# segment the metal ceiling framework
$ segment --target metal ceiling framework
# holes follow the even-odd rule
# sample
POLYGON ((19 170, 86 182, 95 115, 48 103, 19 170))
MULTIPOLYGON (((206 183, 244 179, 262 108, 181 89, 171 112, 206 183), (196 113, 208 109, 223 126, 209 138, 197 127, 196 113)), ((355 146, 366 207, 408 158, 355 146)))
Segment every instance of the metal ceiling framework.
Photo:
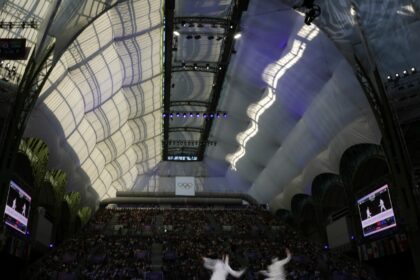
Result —
POLYGON ((165 7, 165 34, 163 98, 163 128, 164 134, 162 142, 163 152, 163 160, 176 161, 202 161, 207 146, 218 144, 214 141, 209 140, 211 128, 214 120, 218 121, 220 112, 225 118, 227 113, 217 109, 218 104, 227 70, 231 56, 234 52, 234 36, 239 30, 239 24, 243 12, 247 10, 249 0, 232 1, 230 12, 226 17, 195 16, 191 17, 178 17, 175 12, 175 0, 166 0, 165 7), (210 92, 207 100, 196 100, 192 99, 178 100, 174 95, 174 85, 172 81, 174 73, 194 73, 209 73, 214 75, 213 82, 207 88, 210 92), (175 55, 182 50, 181 37, 190 40, 207 40, 220 43, 213 46, 219 49, 214 52, 218 54, 217 60, 207 57, 205 62, 201 59, 181 60, 175 55), (188 116, 192 116, 192 111, 201 113, 200 123, 195 125, 188 123, 188 116), (168 117, 171 112, 179 112, 184 118, 185 122, 172 122, 173 118, 168 117), (183 133, 183 139, 177 139, 175 133, 183 133), (191 146, 177 145, 181 143, 196 143, 191 146))

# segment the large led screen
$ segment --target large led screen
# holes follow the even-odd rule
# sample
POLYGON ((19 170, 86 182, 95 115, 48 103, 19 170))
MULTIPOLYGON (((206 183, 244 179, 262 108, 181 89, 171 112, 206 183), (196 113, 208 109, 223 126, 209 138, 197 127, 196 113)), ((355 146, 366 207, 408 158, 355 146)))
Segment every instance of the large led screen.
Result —
POLYGON ((11 181, 10 184, 4 218, 5 223, 11 227, 24 234, 27 232, 28 219, 31 203, 31 197, 20 187, 13 181, 11 181))
POLYGON ((396 226, 396 222, 390 196, 389 188, 387 184, 366 195, 357 200, 362 227, 363 235, 366 237, 385 230, 396 226))

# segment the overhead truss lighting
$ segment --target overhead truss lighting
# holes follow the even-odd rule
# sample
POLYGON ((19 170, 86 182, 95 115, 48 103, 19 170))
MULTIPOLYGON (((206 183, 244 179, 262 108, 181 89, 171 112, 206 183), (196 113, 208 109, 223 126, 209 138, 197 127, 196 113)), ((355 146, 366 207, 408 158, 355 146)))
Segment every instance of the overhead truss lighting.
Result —
POLYGON ((227 118, 227 112, 223 111, 210 112, 204 111, 198 112, 200 111, 169 111, 171 112, 166 112, 162 113, 162 117, 171 119, 178 118, 201 118, 201 117, 205 119, 214 119, 227 118))
POLYGON ((198 159, 198 157, 193 155, 169 155, 168 157, 167 155, 167 160, 170 161, 197 161, 198 159))
POLYGON ((205 63, 190 63, 182 62, 181 65, 175 66, 172 67, 172 72, 189 71, 194 71, 205 72, 216 73, 223 68, 222 67, 221 65, 205 63))
POLYGON ((417 72, 416 68, 414 66, 410 68, 410 71, 409 71, 405 69, 402 71, 402 75, 399 74, 401 73, 396 73, 393 75, 387 75, 387 80, 388 82, 393 81, 397 81, 401 78, 403 77, 407 77, 411 75, 416 74, 417 72))
POLYGON ((192 140, 166 140, 162 141, 163 144, 167 144, 171 146, 193 147, 204 146, 216 146, 217 144, 217 142, 216 141, 212 141, 206 140, 208 141, 192 140))

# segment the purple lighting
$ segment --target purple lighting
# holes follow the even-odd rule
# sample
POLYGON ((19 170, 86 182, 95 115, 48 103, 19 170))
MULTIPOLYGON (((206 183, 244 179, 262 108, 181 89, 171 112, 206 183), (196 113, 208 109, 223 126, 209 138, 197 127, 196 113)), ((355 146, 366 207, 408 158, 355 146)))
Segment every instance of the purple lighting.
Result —
POLYGON ((167 114, 166 116, 166 113, 163 113, 162 117, 163 115, 163 118, 166 118, 167 114))
POLYGON ((200 113, 197 113, 196 116, 198 119, 200 117, 200 113))

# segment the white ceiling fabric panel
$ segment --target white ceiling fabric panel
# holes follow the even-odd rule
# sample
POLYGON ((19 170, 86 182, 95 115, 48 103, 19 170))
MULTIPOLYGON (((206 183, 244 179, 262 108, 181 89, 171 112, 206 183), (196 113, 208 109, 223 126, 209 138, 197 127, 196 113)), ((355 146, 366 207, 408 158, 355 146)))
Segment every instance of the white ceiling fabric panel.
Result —
POLYGON ((115 159, 127 150, 134 142, 134 135, 127 122, 121 128, 108 138, 101 142, 97 143, 97 146, 103 155, 106 163, 108 163, 115 159))
POLYGON ((117 130, 127 121, 128 117, 128 105, 124 95, 121 90, 115 94, 98 108, 86 114, 86 119, 96 128, 97 140, 98 142, 103 140, 109 137, 117 130))
MULTIPOLYGON (((51 131, 48 135, 55 134, 61 144, 51 149, 51 157, 57 157, 56 162, 62 162, 63 168, 69 175, 69 186, 74 182, 83 180, 86 187, 92 186, 99 200, 105 197, 115 196, 116 189, 128 190, 132 188, 139 173, 138 163, 145 162, 141 173, 148 172, 156 166, 161 159, 162 101, 162 64, 161 60, 162 42, 162 1, 133 0, 121 2, 99 17, 79 34, 74 39, 60 58, 43 89, 35 111, 49 119, 49 126, 38 122, 34 117, 28 125, 35 127, 27 132, 37 134, 35 126, 51 131)), ((77 9, 84 9, 80 3, 73 7, 75 14, 77 9)), ((68 4, 62 8, 72 10, 68 4)), ((98 11, 104 9, 98 6, 98 11)))
POLYGON ((138 174, 138 170, 136 166, 134 166, 127 172, 118 179, 112 183, 112 187, 120 191, 124 191, 127 190, 127 186, 129 186, 133 185, 138 174))
POLYGON ((112 28, 115 37, 123 37, 138 33, 146 33, 151 30, 148 29, 162 24, 162 19, 163 1, 131 1, 130 5, 127 5, 124 3, 117 5, 115 9, 111 10, 109 13, 111 16, 113 23, 112 28))
POLYGON ((70 72, 73 80, 77 81, 77 85, 83 94, 85 102, 85 111, 93 110, 102 104, 112 96, 121 86, 122 81, 120 60, 116 51, 112 44, 84 64, 70 72))
POLYGON ((140 118, 136 118, 128 121, 129 125, 133 132, 134 136, 134 142, 136 143, 141 141, 152 137, 161 133, 162 127, 162 120, 161 111, 157 111, 147 114, 140 118))
POLYGON ((83 163, 81 167, 85 171, 87 176, 89 176, 90 181, 93 182, 96 180, 104 168, 106 163, 105 158, 102 152, 100 151, 98 146, 96 146, 87 159, 83 163))
POLYGON ((60 122, 66 137, 70 135, 76 128, 81 121, 83 117, 84 109, 84 103, 81 92, 77 89, 74 83, 69 76, 66 76, 49 94, 46 98, 44 103, 49 110, 55 114, 55 116, 60 122))
POLYGON ((92 186, 94 189, 99 188, 104 189, 106 192, 110 187, 110 182, 112 182, 112 177, 108 170, 105 167, 97 179, 92 183, 92 186))
MULTIPOLYGON (((116 193, 117 191, 114 187, 110 187, 107 192, 106 196, 109 198, 116 197, 116 193)), ((105 195, 104 198, 106 198, 105 195)))
POLYGON ((95 57, 98 50, 104 49, 112 42, 113 36, 112 29, 108 27, 112 24, 108 15, 105 15, 100 17, 92 24, 87 27, 76 39, 67 49, 66 54, 66 59, 68 64, 73 66, 80 63, 84 63, 91 58, 95 57), (96 36, 92 36, 93 33, 96 36))
POLYGON ((160 104, 161 94, 162 76, 160 75, 153 78, 134 86, 122 88, 127 101, 129 108, 129 114, 128 118, 130 119, 151 113, 152 112, 159 109, 161 109, 155 105, 160 104))
POLYGON ((94 130, 90 123, 84 118, 76 129, 67 139, 69 144, 73 149, 77 155, 79 159, 80 164, 83 163, 90 154, 95 146, 96 142, 96 135, 94 130))
POLYGON ((138 83, 151 78, 161 73, 160 65, 161 59, 161 49, 156 47, 161 44, 161 28, 157 25, 149 32, 137 34, 133 34, 134 38, 117 41, 115 45, 121 60, 122 60, 122 66, 124 73, 124 77, 123 84, 124 86, 138 83))

